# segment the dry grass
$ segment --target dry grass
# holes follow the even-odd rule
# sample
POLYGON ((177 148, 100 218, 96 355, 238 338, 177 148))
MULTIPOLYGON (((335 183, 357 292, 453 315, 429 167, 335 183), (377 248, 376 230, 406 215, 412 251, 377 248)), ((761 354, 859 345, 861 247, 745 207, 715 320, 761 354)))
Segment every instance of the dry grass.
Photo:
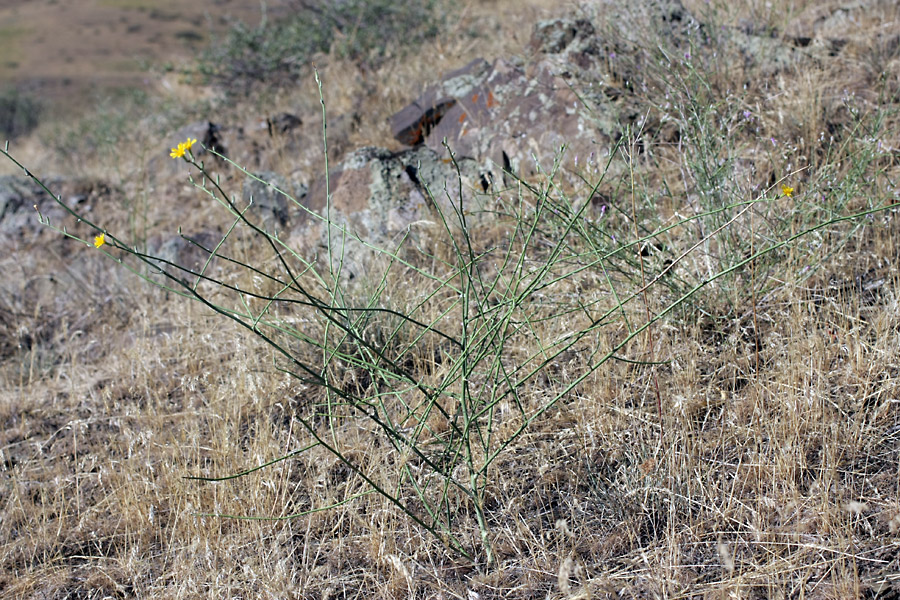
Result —
MULTIPOLYGON (((469 561, 450 551, 380 495, 365 495, 325 512, 277 521, 234 520, 200 514, 281 517, 344 501, 367 488, 338 458, 318 448, 245 477, 213 484, 187 480, 184 476, 229 474, 292 452, 310 441, 297 419, 310 416, 322 394, 273 369, 273 352, 259 340, 185 299, 151 288, 98 254, 43 229, 26 241, 2 240, 0 308, 0 596, 12 598, 194 597, 335 598, 892 598, 900 587, 900 279, 897 268, 900 228, 894 211, 826 227, 731 277, 722 278, 653 327, 653 356, 643 335, 624 348, 628 358, 664 362, 656 367, 609 361, 563 398, 493 464, 485 504, 496 562, 469 561), (656 385, 661 391, 664 429, 657 418, 656 385)), ((696 140, 716 139, 722 130, 701 128, 748 109, 753 121, 730 130, 720 150, 735 165, 723 186, 745 201, 790 173, 797 196, 759 205, 723 235, 677 262, 673 272, 689 286, 756 249, 829 218, 896 201, 899 55, 879 33, 900 18, 893 3, 877 2, 842 21, 848 48, 833 61, 811 63, 764 79, 749 68, 694 74, 688 69, 671 71, 684 93, 668 116, 682 132, 698 131, 696 140), (727 101, 700 123, 686 108, 698 76, 727 101), (881 115, 880 130, 856 128, 881 115)), ((363 114, 345 144, 387 143, 386 118, 439 74, 473 58, 518 51, 531 24, 557 3, 496 1, 469 4, 457 26, 421 53, 432 59, 389 64, 370 74, 332 59, 322 70, 330 115, 363 114), (462 34, 472 27, 482 32, 471 45, 462 34)), ((49 165, 110 180, 122 190, 94 195, 91 209, 112 231, 133 228, 135 208, 154 232, 213 228, 223 221, 191 187, 163 180, 148 188, 148 154, 162 148, 148 117, 144 134, 117 144, 119 161, 54 162, 37 137, 28 143, 49 165)), ((676 141, 662 135, 644 140, 645 153, 634 158, 642 214, 653 229, 701 211, 703 185, 689 134, 676 141)), ((536 407, 591 365, 591 347, 607 349, 628 334, 621 323, 584 341, 520 391, 536 407)), ((345 454, 378 482, 396 481, 397 461, 364 420, 346 420, 339 431, 345 454)), ((792 36, 827 12, 830 3, 754 3, 720 17, 726 25, 751 20, 792 36)), ((316 139, 318 99, 313 85, 271 99, 264 112, 292 111, 304 118, 304 139, 316 139)), ((268 147, 247 160, 283 173, 320 169, 322 152, 313 144, 294 155, 268 147)), ((553 293, 602 307, 614 305, 600 273, 587 272, 561 283, 553 293)), ((690 223, 664 237, 665 257, 677 257, 700 239, 690 223)), ((462 497, 456 522, 460 539, 477 553, 480 530, 462 497)), ((637 99, 662 122, 662 74, 637 99)), ((440 377, 435 348, 424 347, 412 363, 422 377, 440 377)), ((674 288, 653 287, 646 302, 655 314, 674 301, 674 288)), ((257 106, 221 107, 224 122, 253 122, 257 106)), ((504 225, 491 222, 473 230, 473 239, 486 246, 498 240, 504 225)), ((409 306, 417 296, 400 281, 393 282, 395 306, 409 306)), ((575 314, 553 325, 567 331, 585 327, 585 316, 575 314)), ((627 312, 633 324, 647 321, 642 303, 627 312)), ((251 258, 257 250, 236 244, 237 256, 251 258)), ((661 257, 650 255, 647 270, 664 268, 661 257)), ((536 348, 523 345, 510 351, 530 357, 536 348)), ((631 224, 607 223, 628 235, 631 224)), ((566 181, 575 201, 583 191, 566 181)), ((639 287, 636 273, 621 286, 639 287)), ((549 326, 535 335, 553 339, 549 326)))

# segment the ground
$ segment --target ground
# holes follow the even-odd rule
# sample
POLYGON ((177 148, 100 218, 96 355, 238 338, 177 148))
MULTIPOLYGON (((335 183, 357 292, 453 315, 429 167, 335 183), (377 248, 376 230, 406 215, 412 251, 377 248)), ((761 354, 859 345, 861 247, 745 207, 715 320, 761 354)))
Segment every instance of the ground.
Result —
MULTIPOLYGON (((61 197, 58 205, 5 156, 0 162, 0 344, 0 598, 897 598, 900 587, 900 231, 898 225, 900 46, 894 2, 685 3, 707 28, 646 20, 649 3, 482 0, 449 11, 444 30, 417 49, 378 61, 324 53, 315 56, 323 96, 309 67, 292 87, 265 86, 230 94, 199 76, 196 62, 228 14, 258 24, 258 2, 58 2, 0 3, 4 50, 0 78, 47 103, 37 128, 11 141, 9 153, 61 197), (169 155, 172 148, 215 120, 239 162, 279 180, 311 185, 361 145, 388 148, 353 156, 406 156, 390 134, 389 117, 444 75, 480 56, 534 65, 533 24, 559 15, 590 21, 598 41, 591 51, 619 69, 606 81, 567 80, 592 111, 606 101, 626 119, 609 155, 560 159, 561 169, 461 186, 464 210, 434 199, 446 211, 410 225, 402 244, 353 257, 354 281, 336 273, 326 248, 311 244, 300 226, 277 237, 249 227, 227 204, 245 201, 246 173, 194 148, 211 176, 169 155), (219 241, 221 251, 204 272, 216 281, 159 288, 167 263, 141 263, 143 253, 199 268, 219 241), (299 119, 294 138, 272 136, 266 121, 287 112, 299 119), (330 151, 322 148, 322 99, 326 107, 330 151), (686 45, 668 35, 682 25, 690 36, 686 45)), ((272 206, 259 201, 245 213, 256 224, 272 206)))

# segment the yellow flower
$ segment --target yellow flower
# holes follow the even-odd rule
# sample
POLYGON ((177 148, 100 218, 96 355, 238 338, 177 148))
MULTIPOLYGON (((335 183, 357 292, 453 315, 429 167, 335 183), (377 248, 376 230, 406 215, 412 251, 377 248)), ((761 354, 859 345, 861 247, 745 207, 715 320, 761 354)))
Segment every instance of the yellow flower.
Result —
POLYGON ((791 198, 794 191, 794 188, 783 184, 781 187, 782 191, 785 197, 791 198))
POLYGON ((101 234, 97 236, 95 236, 94 240, 94 244, 95 248, 99 248, 105 244, 105 234, 101 234))
POLYGON ((186 142, 179 143, 177 147, 171 149, 170 156, 177 159, 183 157, 188 150, 195 144, 197 140, 189 138, 186 142))

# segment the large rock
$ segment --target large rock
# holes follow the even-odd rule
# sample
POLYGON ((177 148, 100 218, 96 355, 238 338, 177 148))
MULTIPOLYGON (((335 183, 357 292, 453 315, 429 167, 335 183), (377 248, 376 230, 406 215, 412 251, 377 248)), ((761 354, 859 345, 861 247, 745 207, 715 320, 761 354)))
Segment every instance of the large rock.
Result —
MULTIPOLYGON (((195 276, 177 267, 182 267, 196 273, 201 273, 209 274, 209 269, 216 266, 219 262, 211 255, 222 239, 222 234, 214 229, 202 231, 163 236, 155 236, 148 240, 148 255, 160 259, 157 263, 160 268, 170 273, 177 278, 193 281, 195 276)), ((163 277, 156 275, 155 279, 161 283, 165 281, 163 277)))
POLYGON ((489 171, 471 159, 446 160, 431 148, 421 145, 415 148, 397 153, 380 148, 366 147, 353 152, 328 176, 329 203, 326 199, 326 182, 324 178, 315 182, 302 202, 303 207, 291 207, 290 220, 300 223, 292 231, 291 244, 309 255, 322 257, 328 254, 329 232, 333 256, 344 255, 343 273, 347 279, 354 279, 366 273, 375 247, 395 251, 408 237, 416 238, 421 231, 442 226, 445 220, 452 228, 460 222, 456 216, 460 208, 471 214, 470 219, 478 219, 478 211, 488 185, 489 171), (330 233, 326 221, 331 223, 330 233))
POLYGON ((255 218, 263 230, 273 233, 280 231, 284 231, 291 221, 290 216, 292 209, 292 199, 299 201, 307 195, 307 186, 301 183, 289 180, 271 171, 264 171, 245 178, 243 185, 242 193, 244 202, 250 206, 248 218, 255 218))
POLYGON ((473 160, 460 159, 458 174, 452 161, 446 160, 425 145, 413 149, 396 153, 381 148, 367 147, 351 153, 329 176, 330 203, 326 204, 324 177, 314 184, 304 202, 307 222, 321 221, 329 210, 332 218, 350 223, 361 236, 374 241, 385 241, 406 230, 415 223, 438 219, 437 208, 446 214, 458 206, 460 182, 464 191, 464 200, 468 197, 467 190, 484 191, 483 181, 486 175, 473 160))
MULTIPOLYGON (((604 151, 619 129, 610 122, 600 122, 583 108, 576 93, 555 75, 549 64, 543 62, 529 67, 500 58, 492 63, 479 59, 450 74, 439 83, 427 89, 421 97, 393 117, 392 126, 395 139, 409 145, 423 144, 442 157, 449 155, 444 143, 458 156, 492 164, 492 181, 497 182, 504 171, 527 176, 537 172, 532 155, 540 162, 550 162, 565 145, 571 157, 604 151)), ((553 44, 555 48, 567 38, 569 32, 564 32, 553 44)))
MULTIPOLYGON (((408 145, 423 144, 445 156, 444 140, 457 155, 496 165, 495 170, 527 177, 538 171, 538 163, 547 170, 565 147, 564 165, 574 166, 577 161, 604 154, 641 113, 633 91, 642 67, 637 61, 620 59, 631 49, 621 44, 628 37, 610 36, 605 39, 588 19, 554 19, 536 24, 530 44, 535 57, 529 62, 503 58, 490 62, 479 58, 431 86, 416 100, 392 117, 392 131, 397 140, 408 145)), ((660 22, 675 46, 684 44, 683 38, 698 25, 678 1, 649 2, 654 8, 654 18, 660 22)))
POLYGON ((840 43, 819 44, 786 43, 767 32, 746 31, 739 28, 708 30, 677 0, 647 0, 629 3, 599 2, 593 18, 606 24, 601 27, 588 18, 547 20, 536 24, 529 47, 535 54, 529 62, 503 58, 490 62, 479 58, 428 87, 422 95, 392 117, 392 133, 399 142, 412 146, 423 144, 445 157, 444 139, 457 155, 496 165, 496 169, 527 177, 536 171, 535 159, 547 169, 565 146, 564 167, 574 168, 577 161, 604 155, 630 127, 652 136, 661 123, 642 123, 647 107, 639 102, 640 91, 658 83, 667 61, 689 62, 705 50, 726 48, 728 57, 744 67, 751 67, 769 76, 807 60, 839 52, 840 43), (709 45, 714 34, 716 45, 709 45))
MULTIPOLYGON (((33 179, 23 175, 0 176, 0 238, 15 244, 34 239, 50 230, 39 221, 41 217, 55 227, 66 227, 69 232, 79 236, 92 234, 82 223, 73 223, 70 213, 33 179)), ((50 190, 65 206, 90 218, 94 213, 95 205, 120 192, 102 180, 48 178, 43 180, 50 190)))
POLYGON ((395 138, 409 145, 423 144, 441 156, 446 156, 445 140, 450 149, 460 157, 487 160, 496 165, 496 176, 504 170, 527 175, 536 171, 530 157, 534 152, 539 160, 549 159, 566 144, 573 154, 584 154, 607 147, 611 132, 598 128, 580 108, 576 94, 556 78, 546 64, 528 67, 502 59, 492 63, 479 59, 447 76, 444 80, 428 89, 420 98, 393 117, 392 126, 395 138))

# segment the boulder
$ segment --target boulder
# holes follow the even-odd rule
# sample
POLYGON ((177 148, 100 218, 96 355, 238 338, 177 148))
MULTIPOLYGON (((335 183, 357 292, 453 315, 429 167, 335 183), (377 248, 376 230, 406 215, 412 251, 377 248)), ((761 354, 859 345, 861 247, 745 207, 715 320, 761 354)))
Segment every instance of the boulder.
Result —
MULTIPOLYGON (((66 227, 72 234, 87 235, 91 233, 80 223, 72 223, 71 215, 45 190, 31 178, 23 175, 0 176, 0 230, 2 239, 20 243, 26 237, 35 237, 49 230, 39 222, 39 213, 53 225, 59 227, 66 227)), ((51 192, 59 197, 64 205, 88 217, 92 215, 95 205, 102 200, 110 197, 119 192, 102 180, 49 178, 44 180, 51 192)))
POLYGON ((289 195, 298 201, 307 195, 307 186, 301 183, 290 181, 271 171, 264 171, 246 177, 243 184, 242 193, 244 203, 250 205, 248 218, 255 217, 262 229, 272 233, 284 230, 291 220, 289 215, 292 211, 292 202, 285 194, 289 195))
POLYGON ((324 177, 314 183, 302 203, 305 208, 291 210, 292 218, 303 218, 291 235, 291 244, 310 255, 327 256, 329 232, 325 219, 330 219, 332 252, 334 256, 344 255, 343 272, 348 279, 355 279, 367 272, 369 262, 377 252, 372 253, 372 246, 394 251, 406 237, 416 238, 421 230, 442 226, 442 214, 452 228, 458 221, 455 216, 461 205, 475 220, 490 172, 487 168, 470 159, 446 160, 430 147, 421 145, 413 149, 397 152, 375 147, 365 147, 351 153, 337 168, 330 172, 327 184, 330 202, 326 202, 326 182, 324 177))
POLYGON ((528 176, 536 172, 534 157, 546 167, 565 146, 570 157, 605 151, 620 128, 607 119, 599 121, 585 110, 576 93, 557 77, 549 63, 539 63, 529 67, 502 58, 491 63, 479 59, 446 77, 439 83, 431 87, 416 101, 395 115, 391 122, 396 140, 409 145, 423 144, 443 158, 448 158, 447 146, 456 156, 491 164, 493 174, 512 173, 528 176))
POLYGON ((446 75, 441 82, 428 88, 418 99, 394 115, 391 120, 392 133, 395 139, 408 146, 413 146, 423 143, 433 130, 443 119, 451 109, 455 107, 460 97, 466 97, 483 85, 485 77, 489 74, 490 64, 483 59, 476 59, 464 67, 446 75))
MULTIPOLYGON (((221 233, 213 230, 204 230, 190 233, 182 233, 164 237, 156 236, 148 240, 148 255, 161 259, 158 264, 162 268, 177 277, 192 281, 194 277, 172 265, 177 265, 197 273, 215 266, 217 262, 215 258, 209 261, 211 254, 206 250, 213 251, 222 239, 221 233)), ((165 281, 158 277, 159 282, 165 281)))
POLYGON ((482 169, 471 160, 461 159, 459 177, 454 165, 427 146, 420 146, 410 150, 395 152, 380 148, 366 147, 353 152, 334 170, 330 172, 328 185, 332 201, 327 206, 325 191, 326 182, 323 178, 314 183, 303 203, 307 208, 306 223, 322 221, 329 209, 332 219, 349 223, 360 236, 376 242, 385 241, 407 230, 415 223, 439 219, 435 209, 452 212, 452 204, 459 202, 459 180, 461 176, 464 189, 479 189, 478 184, 482 179, 482 169))
POLYGON ((739 28, 709 31, 677 0, 646 0, 625 5, 601 2, 594 17, 608 25, 596 27, 590 18, 548 20, 535 25, 530 45, 534 55, 528 62, 505 58, 489 62, 480 58, 442 78, 392 118, 392 132, 396 140, 408 146, 424 145, 445 157, 444 139, 456 155, 496 165, 496 169, 527 177, 537 170, 534 159, 548 169, 564 147, 563 167, 574 168, 578 157, 604 156, 629 126, 652 135, 661 124, 641 122, 647 108, 639 103, 638 91, 654 83, 648 77, 649 70, 665 69, 665 60, 692 60, 691 52, 703 53, 715 34, 736 61, 771 75, 822 54, 833 55, 841 49, 838 42, 807 45, 787 43, 768 34, 739 28), (665 57, 656 49, 665 48, 665 57), (632 23, 646 24, 637 28, 632 23))

